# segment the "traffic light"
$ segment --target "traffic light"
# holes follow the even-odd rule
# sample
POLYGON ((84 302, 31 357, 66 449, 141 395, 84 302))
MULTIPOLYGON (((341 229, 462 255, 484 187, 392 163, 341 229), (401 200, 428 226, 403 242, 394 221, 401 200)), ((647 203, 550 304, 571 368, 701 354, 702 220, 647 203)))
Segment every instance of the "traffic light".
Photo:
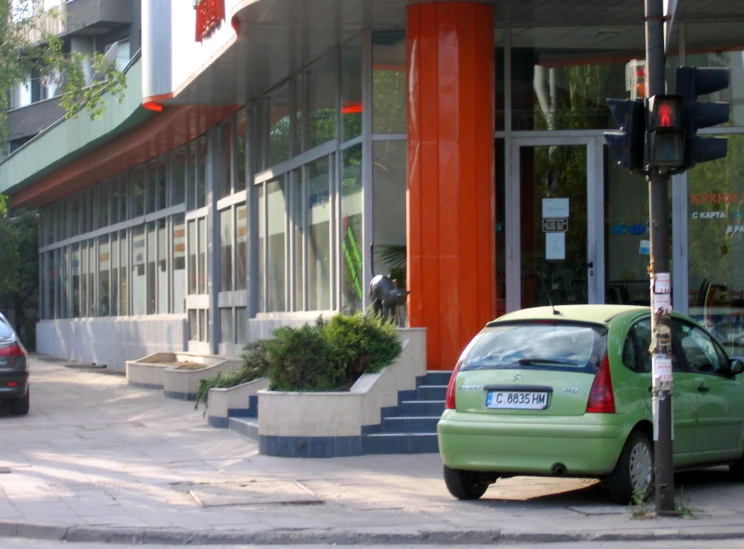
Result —
POLYGON ((718 125, 729 121, 729 102, 696 102, 698 96, 712 93, 723 90, 729 87, 729 68, 707 68, 681 67, 676 70, 676 94, 682 97, 682 117, 685 128, 685 164, 683 169, 690 169, 697 163, 724 158, 727 153, 727 139, 716 137, 697 137, 695 132, 699 129, 718 125))
POLYGON ((682 113, 683 97, 675 95, 658 95, 650 97, 647 101, 648 166, 658 168, 685 168, 685 131, 682 113))
POLYGON ((645 127, 645 116, 644 103, 642 99, 627 100, 615 99, 607 99, 608 104, 611 114, 620 127, 620 131, 612 131, 604 132, 605 139, 619 165, 634 171, 640 172, 644 170, 644 149, 645 127))

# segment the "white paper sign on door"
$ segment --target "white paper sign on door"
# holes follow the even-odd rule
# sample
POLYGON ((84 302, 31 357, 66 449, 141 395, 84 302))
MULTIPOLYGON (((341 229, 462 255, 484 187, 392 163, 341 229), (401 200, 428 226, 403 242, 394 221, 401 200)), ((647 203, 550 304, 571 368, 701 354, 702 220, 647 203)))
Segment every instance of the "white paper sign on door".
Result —
POLYGON ((565 232, 548 232, 544 234, 546 239, 545 260, 565 260, 566 255, 565 242, 565 232))
POLYGON ((569 198, 544 198, 542 201, 542 218, 569 218, 569 198))

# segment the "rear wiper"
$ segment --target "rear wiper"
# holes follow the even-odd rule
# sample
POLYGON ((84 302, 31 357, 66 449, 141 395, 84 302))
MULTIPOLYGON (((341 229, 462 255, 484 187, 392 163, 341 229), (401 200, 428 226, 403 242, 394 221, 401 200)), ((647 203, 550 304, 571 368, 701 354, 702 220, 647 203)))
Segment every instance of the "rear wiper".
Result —
POLYGON ((570 365, 575 366, 577 363, 573 361, 564 360, 560 359, 542 358, 522 358, 517 361, 520 365, 534 365, 547 364, 570 365))

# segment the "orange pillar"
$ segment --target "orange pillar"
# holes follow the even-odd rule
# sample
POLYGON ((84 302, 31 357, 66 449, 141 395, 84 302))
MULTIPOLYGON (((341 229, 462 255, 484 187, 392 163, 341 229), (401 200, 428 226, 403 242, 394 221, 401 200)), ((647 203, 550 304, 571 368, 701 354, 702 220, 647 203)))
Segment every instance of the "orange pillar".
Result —
POLYGON ((495 183, 494 160, 494 23, 492 5, 472 2, 434 2, 409 6, 407 16, 408 118, 407 277, 410 293, 408 307, 411 327, 427 327, 427 357, 429 369, 451 370, 468 342, 495 314, 495 183))

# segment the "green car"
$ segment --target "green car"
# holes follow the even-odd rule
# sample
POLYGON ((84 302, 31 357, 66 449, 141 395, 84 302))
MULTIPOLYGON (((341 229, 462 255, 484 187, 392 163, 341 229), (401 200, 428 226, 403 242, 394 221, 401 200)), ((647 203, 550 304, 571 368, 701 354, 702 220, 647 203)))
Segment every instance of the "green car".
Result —
MULTIPOLYGON (((642 307, 607 305, 578 305, 527 309, 508 314, 488 324, 467 346, 452 374, 446 394, 446 408, 437 426, 445 482, 451 494, 460 499, 479 499, 490 485, 500 478, 519 475, 593 477, 605 479, 613 501, 625 504, 650 495, 653 485, 653 451, 650 309, 642 307)), ((687 316, 674 313, 672 321, 673 364, 674 464, 677 469, 728 463, 733 477, 744 480, 744 383, 739 375, 744 369, 742 362, 730 358, 717 340, 687 316)))

